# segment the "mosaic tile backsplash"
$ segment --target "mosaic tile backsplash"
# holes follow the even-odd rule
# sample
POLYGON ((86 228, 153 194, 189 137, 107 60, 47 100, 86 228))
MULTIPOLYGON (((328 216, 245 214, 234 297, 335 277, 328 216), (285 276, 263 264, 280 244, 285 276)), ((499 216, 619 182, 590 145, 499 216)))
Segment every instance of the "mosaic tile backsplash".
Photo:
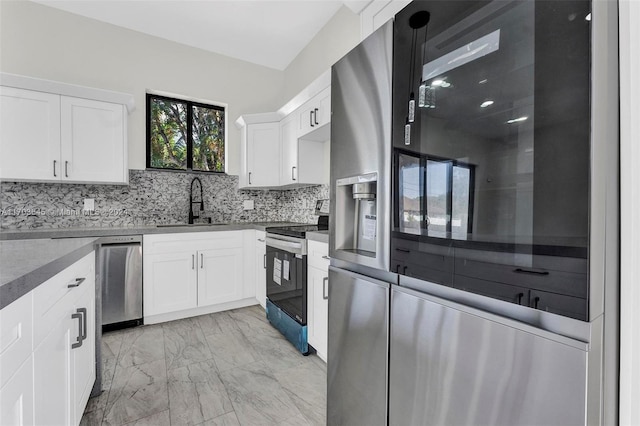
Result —
POLYGON ((0 230, 11 230, 83 227, 129 227, 187 222, 189 209, 189 192, 191 181, 196 175, 203 182, 204 208, 201 217, 211 217, 212 223, 229 222, 284 221, 307 223, 314 223, 318 220, 314 214, 315 200, 329 198, 329 186, 325 185, 282 191, 247 191, 238 189, 238 177, 229 175, 215 175, 143 170, 130 170, 129 186, 117 185, 71 184, 12 182, 0 182, 0 230), (95 199, 94 213, 83 212, 84 198, 95 199), (243 210, 244 200, 254 200, 254 210, 243 210))

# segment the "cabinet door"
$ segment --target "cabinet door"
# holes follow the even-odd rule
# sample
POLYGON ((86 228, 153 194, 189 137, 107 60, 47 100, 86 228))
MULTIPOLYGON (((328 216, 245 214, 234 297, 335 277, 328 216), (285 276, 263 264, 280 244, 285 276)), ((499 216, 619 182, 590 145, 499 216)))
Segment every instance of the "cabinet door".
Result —
POLYGON ((0 179, 11 180, 60 180, 61 173, 60 162, 60 96, 52 94, 0 86, 0 179))
POLYGON ((292 115, 280 122, 281 146, 281 158, 280 181, 280 185, 288 185, 297 183, 299 173, 298 164, 298 130, 295 115, 292 115))
POLYGON ((85 337, 81 346, 72 350, 73 386, 73 403, 72 410, 75 417, 75 424, 79 424, 96 378, 95 351, 95 286, 92 281, 92 285, 85 288, 81 297, 76 301, 74 311, 77 312, 80 308, 85 310, 82 318, 85 337))
POLYGON ((198 306, 205 306, 234 301, 242 299, 243 271, 243 252, 242 248, 234 248, 230 249, 215 249, 198 251, 197 255, 198 275, 198 306))
POLYGON ((308 341, 316 350, 319 357, 326 361, 327 359, 327 338, 328 310, 328 271, 311 266, 308 269, 308 311, 307 315, 308 321, 308 341))
POLYGON ((261 123, 248 125, 247 136, 247 168, 248 172, 247 181, 248 187, 279 186, 280 152, 279 123, 261 123))
POLYGON ((30 425, 34 424, 34 401, 33 394, 34 390, 33 375, 33 364, 32 357, 30 356, 15 373, 11 378, 0 390, 0 425, 30 425))
POLYGON ((143 263, 143 286, 144 312, 145 316, 172 312, 197 307, 197 288, 196 253, 177 252, 151 255, 145 255, 143 263))
POLYGON ((71 344, 76 342, 76 338, 79 334, 79 327, 78 320, 72 320, 71 315, 72 310, 70 308, 67 315, 52 326, 50 332, 34 352, 34 417, 36 425, 73 425, 72 400, 72 368, 71 364, 72 354, 71 344))
POLYGON ((266 253, 265 232, 256 232, 255 251, 255 273, 256 293, 256 297, 261 306, 266 309, 266 253))
POLYGON ((314 124, 316 128, 324 125, 330 123, 331 111, 331 95, 330 88, 327 88, 320 93, 316 98, 316 108, 319 108, 314 113, 314 117, 315 119, 314 124))
POLYGON ((299 109, 298 115, 299 125, 299 131, 298 136, 301 137, 317 129, 330 122, 331 105, 330 104, 330 86, 316 95, 299 109))
POLYGON ((62 139, 61 174, 63 180, 91 182, 127 182, 126 143, 126 114, 123 105, 91 100, 68 97, 62 96, 61 101, 61 135, 62 139))

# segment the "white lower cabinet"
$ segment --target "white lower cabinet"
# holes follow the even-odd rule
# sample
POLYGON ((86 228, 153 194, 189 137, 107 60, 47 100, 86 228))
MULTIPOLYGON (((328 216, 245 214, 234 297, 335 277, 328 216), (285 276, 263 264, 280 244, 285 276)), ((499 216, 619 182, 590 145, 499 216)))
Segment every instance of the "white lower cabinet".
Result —
POLYGON ((196 252, 184 252, 153 254, 148 254, 144 250, 143 271, 144 286, 143 291, 145 315, 153 315, 193 308, 197 306, 197 273, 195 267, 196 252))
POLYGON ((14 339, 15 343, 0 353, 0 366, 15 365, 18 354, 24 359, 19 368, 3 368, 0 395, 0 425, 79 425, 96 377, 95 372, 95 256, 93 252, 45 282, 1 311, 3 325, 0 341, 7 342, 15 336, 29 336, 28 351, 22 345, 19 350, 13 350, 22 344, 21 339, 14 339), (23 318, 16 322, 17 315, 23 315, 28 308, 29 321, 23 318), (21 305, 25 308, 12 313, 15 307, 21 305), (18 324, 17 328, 3 324, 18 324))
POLYGON ((327 361, 328 295, 328 271, 329 261, 327 256, 328 252, 328 244, 315 241, 308 241, 308 267, 307 284, 308 290, 307 295, 307 309, 308 343, 316 349, 317 355, 326 362, 327 361))
POLYGON ((205 306, 218 304, 242 299, 243 291, 243 255, 242 248, 232 248, 228 249, 203 250, 198 252, 199 259, 198 280, 198 306, 205 306))
POLYGON ((29 354, 29 357, 0 390, 0 425, 30 425, 35 424, 34 419, 34 406, 33 393, 34 389, 33 372, 33 356, 29 354))
POLYGON ((150 324, 217 311, 216 307, 232 308, 254 304, 253 276, 247 270, 243 243, 244 237, 242 230, 230 231, 145 235, 143 255, 143 281, 144 313, 145 323, 150 324))

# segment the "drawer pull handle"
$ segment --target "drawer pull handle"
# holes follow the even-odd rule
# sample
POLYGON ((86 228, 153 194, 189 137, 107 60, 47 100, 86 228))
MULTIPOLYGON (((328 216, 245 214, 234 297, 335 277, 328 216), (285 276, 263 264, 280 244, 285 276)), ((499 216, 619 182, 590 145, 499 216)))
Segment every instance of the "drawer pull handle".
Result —
POLYGON ((204 263, 203 254, 202 252, 201 254, 200 269, 203 269, 204 265, 203 267, 204 263))
POLYGON ((265 253, 263 256, 263 268, 266 269, 267 269, 267 256, 265 253))
POLYGON ((257 241, 261 242, 265 242, 265 239, 258 239, 257 241))
POLYGON ((395 248, 395 250, 401 252, 406 253, 410 253, 410 250, 409 249, 401 248, 395 248))
POLYGON ((314 121, 315 125, 318 125, 319 123, 317 120, 317 115, 319 110, 318 108, 314 108, 314 121))
POLYGON ((53 176, 56 177, 57 177, 56 170, 57 160, 53 160, 53 176))
POLYGON ((524 295, 525 294, 521 292, 520 294, 519 292, 517 296, 518 300, 518 304, 521 305, 522 303, 522 299, 524 295))
POLYGON ((67 177, 69 177, 68 174, 68 163, 70 162, 66 161, 65 162, 65 177, 69 178, 67 177))
POLYGON ((514 272, 519 273, 537 275, 545 276, 550 274, 548 273, 550 272, 546 271, 535 270, 529 269, 518 268, 514 270, 514 272))
POLYGON ((192 254, 192 270, 196 269, 195 268, 195 256, 196 255, 192 254))
POLYGON ((401 273, 399 272, 400 270, 401 265, 399 264, 398 264, 396 269, 396 273, 401 273))
POLYGON ((82 318, 83 316, 80 310, 81 309, 77 309, 76 313, 72 314, 71 317, 73 319, 78 319, 79 329, 78 335, 76 339, 76 343, 72 343, 71 348, 73 349, 78 348, 82 346, 83 338, 82 339, 83 331, 83 322, 82 318))
POLYGON ((533 308, 536 309, 538 309, 538 305, 540 300, 540 297, 535 297, 534 300, 533 308))
POLYGON ((85 308, 78 308, 77 311, 78 312, 82 314, 83 322, 81 337, 83 341, 86 340, 87 336, 87 328, 88 330, 87 323, 87 309, 85 308))
POLYGON ((309 122, 311 127, 315 127, 313 123, 313 116, 314 112, 312 111, 310 111, 309 122))
POLYGON ((292 168, 291 177, 292 181, 295 181, 296 180, 295 176, 295 172, 296 168, 294 165, 292 168))
POLYGON ((407 275, 407 268, 409 267, 405 266, 404 265, 403 271, 403 275, 407 275))
POLYGON ((74 283, 70 284, 68 284, 67 288, 72 288, 80 286, 86 279, 85 277, 81 278, 76 278, 74 283))
POLYGON ((330 257, 328 256, 322 256, 322 259, 329 260, 330 260, 330 257))
POLYGON ((327 287, 329 277, 324 277, 323 280, 323 298, 324 300, 328 300, 329 296, 328 295, 328 285, 327 287))

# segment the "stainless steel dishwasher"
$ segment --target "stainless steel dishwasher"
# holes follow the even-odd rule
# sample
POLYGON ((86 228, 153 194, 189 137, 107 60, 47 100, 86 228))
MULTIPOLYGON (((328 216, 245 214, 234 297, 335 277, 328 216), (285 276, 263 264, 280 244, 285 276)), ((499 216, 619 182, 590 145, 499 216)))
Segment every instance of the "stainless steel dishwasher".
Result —
POLYGON ((143 321, 142 300, 142 236, 137 235, 133 236, 118 236, 102 238, 100 242, 99 262, 101 286, 102 312, 102 330, 107 331, 115 329, 141 325, 143 321))

